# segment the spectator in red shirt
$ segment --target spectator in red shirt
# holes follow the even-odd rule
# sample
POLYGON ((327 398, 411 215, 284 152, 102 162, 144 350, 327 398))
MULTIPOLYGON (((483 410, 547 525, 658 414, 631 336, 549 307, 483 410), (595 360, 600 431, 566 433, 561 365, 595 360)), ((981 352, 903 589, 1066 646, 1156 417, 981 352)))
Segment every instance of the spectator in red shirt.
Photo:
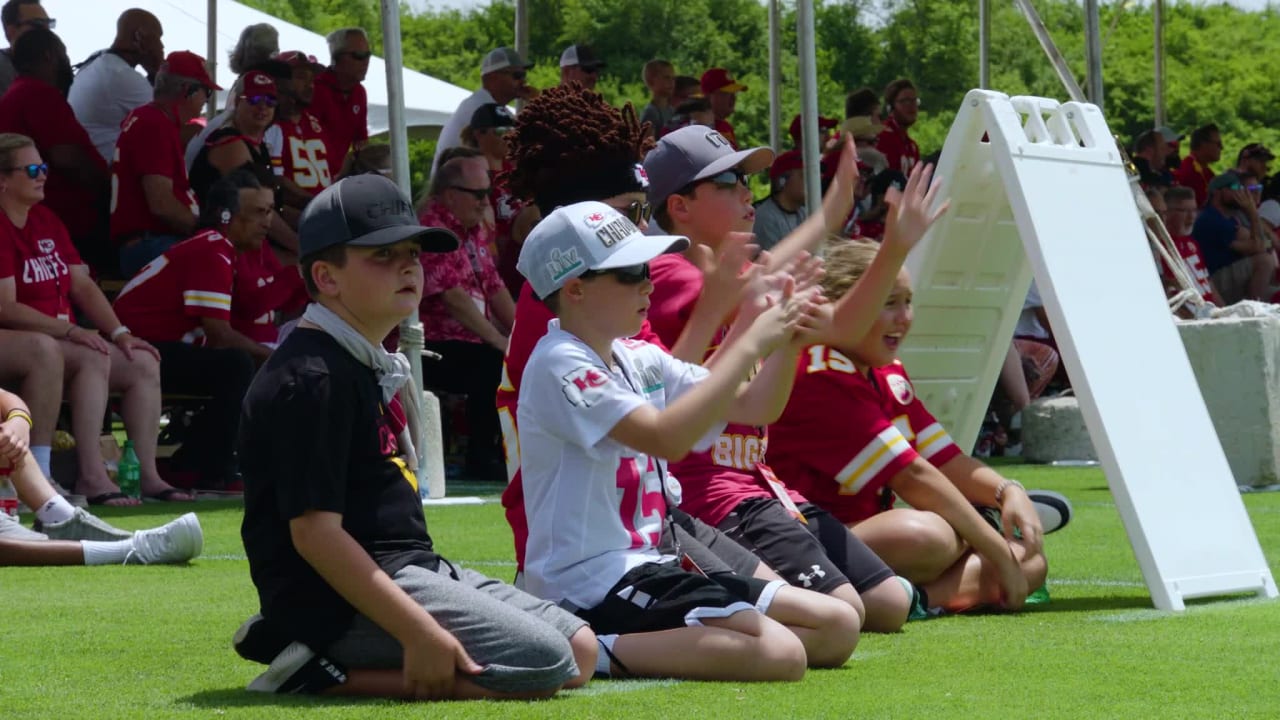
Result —
POLYGON ((725 68, 710 68, 701 76, 700 85, 703 94, 710 102, 715 119, 713 127, 737 150, 738 142, 732 126, 727 119, 734 112, 736 105, 736 95, 741 92, 745 92, 748 88, 734 80, 725 68))
POLYGON ((494 400, 501 374, 502 361, 514 319, 514 303, 499 275, 489 249, 491 231, 482 223, 492 190, 484 157, 478 152, 456 147, 452 152, 463 154, 443 163, 433 178, 427 204, 418 215, 423 226, 447 228, 460 238, 459 248, 449 253, 422 257, 424 268, 424 289, 420 312, 426 340, 425 347, 442 355, 427 374, 426 385, 446 391, 466 394, 469 435, 467 446, 467 475, 474 477, 498 480, 507 477, 502 464, 498 420, 494 400))
POLYGON ((111 238, 120 249, 120 269, 125 277, 131 277, 142 267, 195 229, 199 206, 189 184, 180 137, 181 127, 201 112, 211 92, 220 89, 209 76, 203 58, 185 50, 170 53, 157 75, 154 101, 131 111, 124 121, 113 158, 112 176, 111 238))
POLYGON ((1195 194, 1197 207, 1203 208, 1209 200, 1208 184, 1216 175, 1211 165, 1220 159, 1223 145, 1218 127, 1214 124, 1208 124, 1193 130, 1190 137, 1190 151, 1173 174, 1178 185, 1191 188, 1195 194))
POLYGON ((36 29, 23 34, 14 47, 13 57, 19 76, 0 100, 0 132, 17 133, 30 137, 52 169, 45 190, 45 204, 65 225, 76 248, 97 267, 102 267, 109 253, 104 253, 109 174, 107 166, 64 97, 72 81, 72 71, 64 44, 51 30, 36 29))
POLYGON ((884 93, 885 108, 888 116, 883 123, 885 127, 879 137, 877 148, 887 159, 889 169, 901 172, 905 176, 909 175, 912 167, 920 162, 920 153, 917 143, 908 135, 908 130, 917 121, 920 101, 916 88, 910 80, 902 78, 888 84, 884 93))
POLYGON ((16 77, 17 72, 12 61, 12 49, 21 35, 33 29, 53 30, 57 22, 50 18, 38 0, 8 0, 0 10, 0 19, 3 23, 5 36, 11 46, 0 51, 0 94, 4 93, 16 77))
POLYGON ((367 95, 362 82, 367 74, 371 53, 367 35, 363 29, 354 27, 338 29, 326 36, 333 64, 315 77, 314 97, 311 108, 325 131, 330 177, 338 175, 349 150, 357 150, 367 142, 367 95))
POLYGON ((248 169, 241 169, 219 179, 211 186, 200 219, 198 233, 173 246, 143 268, 120 293, 114 305, 121 318, 158 348, 162 359, 161 384, 166 392, 210 397, 194 419, 180 448, 171 459, 175 470, 199 474, 198 487, 221 490, 230 486, 235 474, 233 453, 240 404, 255 371, 255 361, 265 360, 272 349, 234 330, 231 324, 237 255, 260 251, 270 223, 274 192, 248 169))
POLYGON ((275 59, 286 64, 290 69, 289 81, 278 83, 278 100, 275 122, 282 135, 281 163, 278 170, 285 208, 285 216, 296 227, 296 217, 313 197, 333 182, 334 176, 330 172, 324 127, 311 109, 314 101, 316 72, 323 69, 314 58, 299 51, 286 51, 278 54, 275 59))
POLYGON ((539 217, 537 211, 509 191, 507 176, 512 168, 507 159, 508 147, 507 136, 514 128, 515 118, 505 106, 492 103, 480 106, 473 115, 470 124, 462 132, 463 145, 482 151, 488 164, 492 191, 490 197, 494 221, 494 245, 498 270, 512 297, 517 297, 524 279, 516 269, 516 263, 523 240, 539 217))
POLYGON ((156 469, 155 458, 160 415, 159 355, 155 348, 137 337, 118 318, 75 251, 64 226, 50 210, 41 204, 48 169, 30 138, 5 132, 0 138, 0 237, 0 322, 12 329, 39 332, 58 339, 64 363, 67 398, 72 410, 72 434, 76 439, 80 473, 76 486, 94 504, 131 505, 138 502, 121 494, 106 472, 98 440, 110 392, 121 393, 124 425, 136 448, 141 467, 141 490, 144 495, 164 500, 191 500, 162 481, 156 469), (73 307, 81 310, 97 330, 88 330, 75 323, 73 307))
MULTIPOLYGON (((1197 210, 1193 191, 1189 188, 1179 186, 1165 190, 1162 197, 1159 190, 1148 190, 1147 195, 1158 215, 1165 226, 1197 289, 1205 300, 1216 305, 1218 301, 1214 293, 1208 269, 1200 255, 1199 247, 1191 234, 1197 210)), ((1174 281, 1167 267, 1162 263, 1162 273, 1167 293, 1171 295, 1181 289, 1174 281)))

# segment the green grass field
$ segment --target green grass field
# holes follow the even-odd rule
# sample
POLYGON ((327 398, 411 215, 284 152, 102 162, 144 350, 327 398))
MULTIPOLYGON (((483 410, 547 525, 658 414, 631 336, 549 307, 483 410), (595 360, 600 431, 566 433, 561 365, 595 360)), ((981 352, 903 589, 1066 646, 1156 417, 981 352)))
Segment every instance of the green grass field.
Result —
MULTIPOLYGON (((27 718, 312 718, 522 718, 526 717, 731 718, 904 718, 1277 717, 1280 713, 1280 603, 1241 598, 1196 602, 1182 615, 1154 611, 1101 471, 1020 466, 1005 469, 1028 485, 1061 490, 1072 499, 1077 513, 1070 527, 1046 539, 1053 602, 1016 616, 952 617, 911 624, 899 635, 864 636, 854 657, 842 670, 812 671, 800 684, 599 681, 550 701, 531 703, 458 703, 421 708, 390 702, 252 696, 241 689, 261 668, 238 658, 229 647, 231 633, 257 606, 239 537, 240 507, 236 502, 205 502, 196 506, 206 534, 204 556, 188 567, 147 567, 0 569, 4 635, 0 642, 0 718, 27 718)), ((514 570, 508 530, 495 501, 486 505, 428 508, 428 523, 444 555, 498 577, 509 578, 514 570)), ((1280 494, 1243 496, 1274 574, 1280 567, 1280 494)), ((176 515, 178 506, 147 505, 138 510, 102 513, 124 528, 156 525, 176 515)), ((1190 526, 1185 531, 1211 533, 1214 528, 1190 526)), ((477 492, 476 486, 459 486, 453 493, 477 492)), ((493 498, 495 486, 478 488, 493 498)))

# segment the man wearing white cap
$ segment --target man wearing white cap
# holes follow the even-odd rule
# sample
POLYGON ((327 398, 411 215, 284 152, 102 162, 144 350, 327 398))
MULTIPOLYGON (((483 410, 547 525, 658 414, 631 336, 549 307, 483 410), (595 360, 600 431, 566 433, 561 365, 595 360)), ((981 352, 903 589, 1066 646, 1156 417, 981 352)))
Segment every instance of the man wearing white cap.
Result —
POLYGON ((499 47, 488 53, 482 62, 482 86, 461 102, 441 131, 432 165, 433 174, 443 150, 462 145, 461 132, 467 126, 476 110, 483 105, 491 103, 506 105, 518 98, 529 97, 533 91, 526 83, 527 71, 534 63, 525 61, 517 51, 508 47, 499 47))

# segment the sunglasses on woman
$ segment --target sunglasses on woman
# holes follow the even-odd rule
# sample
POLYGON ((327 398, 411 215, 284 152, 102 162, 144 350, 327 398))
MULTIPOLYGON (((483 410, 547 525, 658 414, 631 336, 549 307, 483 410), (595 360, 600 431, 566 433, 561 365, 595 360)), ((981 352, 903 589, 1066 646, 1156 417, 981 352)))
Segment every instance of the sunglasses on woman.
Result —
POLYGON ((30 179, 37 179, 41 174, 48 175, 49 166, 45 163, 39 164, 30 164, 23 166, 19 166, 4 168, 5 172, 11 172, 23 170, 30 179))
POLYGON ((652 215, 652 207, 650 203, 646 201, 634 201, 625 206, 614 208, 630 220, 633 224, 638 226, 643 222, 648 222, 652 215))
POLYGON ((583 279, 609 275, 613 276, 620 284, 629 285, 639 284, 650 278, 650 268, 647 262, 642 264, 597 270, 590 270, 581 275, 583 279))
POLYGON ((278 101, 276 96, 269 95, 247 96, 241 95, 240 99, 255 107, 261 105, 268 107, 277 107, 278 101))
POLYGON ((479 201, 487 199, 491 192, 491 188, 469 188, 455 185, 449 187, 454 190, 469 195, 479 201))

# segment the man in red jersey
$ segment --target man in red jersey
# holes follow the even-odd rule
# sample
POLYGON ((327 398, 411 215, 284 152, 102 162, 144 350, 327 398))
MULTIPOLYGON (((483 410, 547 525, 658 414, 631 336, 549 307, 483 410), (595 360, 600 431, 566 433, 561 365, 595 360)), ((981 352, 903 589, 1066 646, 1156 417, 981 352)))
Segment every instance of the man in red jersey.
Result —
POLYGON ((737 94, 746 91, 747 87, 731 77, 725 68, 710 68, 701 76, 700 85, 703 94, 710 102, 714 118, 714 129, 727 139, 735 150, 738 144, 734 130, 727 118, 735 111, 737 94))
POLYGON ((1190 151, 1173 174, 1174 178, 1178 185, 1191 188, 1194 192, 1198 209, 1202 208, 1207 204, 1210 195, 1208 186, 1216 174, 1212 166, 1221 158, 1223 145, 1219 128, 1213 123, 1194 129, 1190 137, 1190 151))
POLYGON ((282 133, 281 165, 278 169, 285 195, 285 204, 300 211, 310 199, 332 183, 324 126, 311 110, 315 95, 317 71, 323 68, 313 58, 299 51, 280 52, 275 58, 290 66, 291 74, 290 80, 277 82, 279 103, 276 110, 276 125, 282 133))
POLYGON ((917 143, 909 136, 908 131, 918 118, 920 99, 914 84, 908 79, 902 78, 892 82, 885 88, 884 99, 887 116, 884 121, 884 128, 880 133, 876 147, 887 159, 889 169, 901 172, 904 176, 909 174, 912 168, 920 162, 920 153, 917 143))
POLYGON ((330 176, 336 178, 349 151, 360 149, 368 140, 367 115, 368 108, 366 91, 362 83, 368 70, 371 53, 367 33, 361 28, 352 27, 335 30, 327 36, 332 62, 331 66, 316 76, 314 97, 310 110, 319 120, 326 134, 326 139, 330 176))

